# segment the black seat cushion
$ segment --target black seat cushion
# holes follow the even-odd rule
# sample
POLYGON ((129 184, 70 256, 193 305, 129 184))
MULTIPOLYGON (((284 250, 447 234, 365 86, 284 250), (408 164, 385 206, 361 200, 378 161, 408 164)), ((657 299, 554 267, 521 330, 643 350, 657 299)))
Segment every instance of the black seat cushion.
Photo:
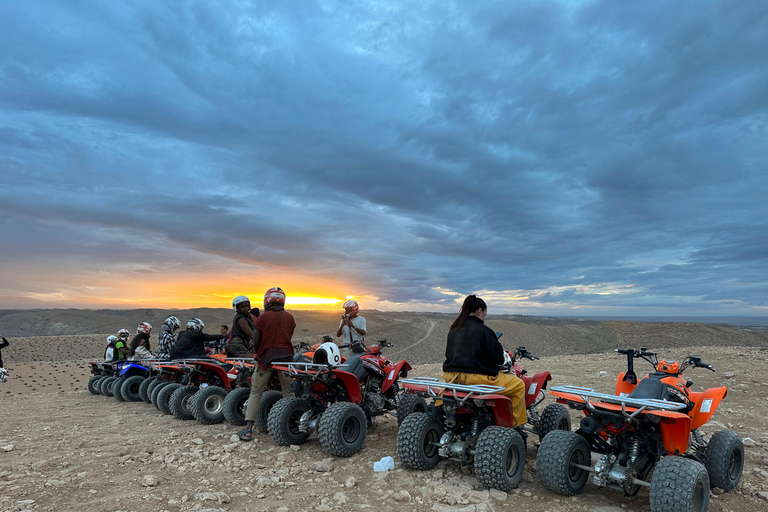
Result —
POLYGON ((354 356, 346 360, 346 367, 342 367, 341 369, 354 374, 358 379, 358 380, 362 380, 366 375, 366 370, 360 356, 354 356))
POLYGON ((660 400, 665 398, 667 385, 658 379, 652 378, 646 378, 639 381, 636 387, 629 395, 630 398, 643 399, 656 399, 660 400))

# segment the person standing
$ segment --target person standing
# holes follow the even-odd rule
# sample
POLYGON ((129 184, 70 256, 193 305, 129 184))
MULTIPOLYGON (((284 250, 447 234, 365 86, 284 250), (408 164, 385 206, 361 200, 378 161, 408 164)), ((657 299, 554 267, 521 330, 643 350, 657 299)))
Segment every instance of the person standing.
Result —
POLYGON ((232 358, 253 357, 253 351, 251 345, 255 324, 250 314, 251 305, 248 296, 238 296, 233 299, 232 304, 233 308, 236 312, 233 322, 232 332, 232 336, 227 346, 226 351, 227 356, 232 358))
POLYGON ((161 328, 161 332, 158 336, 158 352, 156 356, 159 359, 165 360, 170 359, 170 353, 176 341, 175 334, 180 327, 180 323, 177 317, 173 316, 169 316, 164 322, 161 328))
POLYGON ((3 349, 9 346, 9 342, 8 341, 4 336, 0 335, 0 339, 1 337, 2 341, 0 344, 0 368, 4 368, 4 365, 2 357, 2 349, 3 349))
POLYGON ((474 295, 468 295, 464 301, 459 314, 450 327, 447 339, 446 352, 446 359, 443 365, 443 378, 445 382, 467 385, 484 384, 504 387, 504 390, 497 393, 511 398, 513 413, 513 427, 517 427, 526 423, 527 419, 525 405, 525 385, 517 376, 500 372, 500 368, 504 362, 504 351, 493 330, 487 327, 484 322, 487 314, 486 302, 474 295))
POLYGON ((366 319, 359 315, 359 306, 357 302, 353 300, 348 300, 343 304, 344 311, 336 335, 338 337, 342 337, 342 344, 352 344, 352 348, 346 348, 342 350, 342 355, 346 358, 364 352, 364 337, 366 334, 366 319))
MULTIPOLYGON (((285 300, 285 292, 277 286, 266 291, 264 298, 264 313, 257 318, 252 338, 253 348, 257 362, 251 380, 251 390, 245 416, 247 426, 236 434, 242 441, 251 441, 253 437, 253 425, 258 415, 262 395, 273 371, 271 364, 277 361, 292 361, 294 353, 291 341, 296 325, 295 321, 292 315, 284 310, 285 300)), ((289 396, 290 379, 280 372, 278 374, 281 385, 282 396, 289 396)))

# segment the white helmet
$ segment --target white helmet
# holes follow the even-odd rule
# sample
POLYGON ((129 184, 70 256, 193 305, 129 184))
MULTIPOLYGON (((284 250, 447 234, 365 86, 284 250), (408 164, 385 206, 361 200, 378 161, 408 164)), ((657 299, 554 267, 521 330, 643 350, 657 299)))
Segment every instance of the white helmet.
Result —
POLYGON ((337 366, 341 364, 341 355, 338 347, 335 343, 329 342, 321 344, 316 350, 313 357, 313 363, 318 364, 330 365, 337 366))
POLYGON ((236 310, 238 305, 245 302, 251 303, 248 297, 246 296, 238 296, 233 299, 232 304, 233 309, 236 310))
POLYGON ((504 361, 501 369, 504 371, 508 371, 512 368, 513 364, 513 362, 508 352, 509 351, 503 350, 504 361))
POLYGON ((187 329, 196 330, 201 330, 205 327, 203 321, 197 318, 191 318, 187 323, 187 329))
POLYGON ((111 335, 107 337, 108 344, 113 344, 117 343, 118 340, 117 336, 111 335))
POLYGON ((173 316, 169 316, 163 323, 163 327, 167 327, 167 331, 171 332, 172 334, 180 328, 180 323, 177 317, 173 316))
POLYGON ((7 382, 8 378, 8 373, 6 369, 1 367, 0 368, 0 382, 7 382))

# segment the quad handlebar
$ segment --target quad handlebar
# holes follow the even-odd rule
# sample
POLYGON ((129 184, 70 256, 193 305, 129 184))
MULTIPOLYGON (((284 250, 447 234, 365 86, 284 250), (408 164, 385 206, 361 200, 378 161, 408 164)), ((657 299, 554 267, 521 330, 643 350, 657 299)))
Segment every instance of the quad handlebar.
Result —
MULTIPOLYGON (((635 349, 615 349, 616 353, 627 355, 627 362, 628 368, 623 379, 626 383, 637 384, 637 378, 633 368, 634 358, 639 357, 651 363, 655 370, 658 370, 657 366, 659 362, 657 357, 657 353, 651 352, 646 348, 640 348, 639 350, 635 349)), ((715 371, 711 364, 701 363, 701 357, 697 356, 687 356, 683 361, 679 368, 678 372, 681 373, 687 368, 691 366, 695 367, 708 369, 712 371, 715 371)))

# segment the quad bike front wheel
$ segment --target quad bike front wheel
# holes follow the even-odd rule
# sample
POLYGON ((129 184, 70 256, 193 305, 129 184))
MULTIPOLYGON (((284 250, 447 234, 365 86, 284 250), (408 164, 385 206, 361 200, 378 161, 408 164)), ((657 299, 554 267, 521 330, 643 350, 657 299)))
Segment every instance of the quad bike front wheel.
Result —
POLYGON ((744 446, 740 436, 730 431, 717 431, 711 437, 707 446, 705 464, 710 480, 711 486, 720 488, 727 492, 733 490, 738 484, 742 476, 744 463, 744 446))
POLYGON ((100 383, 100 391, 103 396, 109 397, 113 397, 112 387, 114 382, 118 378, 114 376, 103 379, 100 383))
POLYGON ((573 432, 560 430, 555 430, 548 433, 542 440, 537 454, 536 467, 539 479, 545 488, 564 495, 572 496, 581 492, 586 484, 590 472, 578 466, 591 466, 591 455, 589 445, 583 437, 573 432))
POLYGON ((444 433, 444 426, 438 421, 425 413, 417 412, 406 417, 399 429, 397 437, 397 454, 403 464, 412 469, 425 470, 433 469, 441 459, 438 446, 444 433))
POLYGON ((157 402, 158 395, 161 390, 172 383, 167 381, 163 381, 155 385, 151 392, 151 401, 152 405, 159 409, 157 402))
POLYGON ((125 379, 121 386, 120 392, 125 401, 134 402, 142 401, 139 391, 141 386, 146 379, 142 376, 136 375, 125 379))
MULTIPOLYGON (((254 425, 254 427, 258 433, 268 433, 268 420, 270 411, 277 402, 283 398, 282 392, 275 390, 268 390, 263 392, 260 403, 260 405, 254 425)), ((243 404, 244 410, 244 415, 248 400, 243 404)))
POLYGON ((98 395, 100 394, 100 392, 96 386, 97 382, 103 377, 102 376, 98 376, 93 376, 89 379, 88 384, 88 390, 91 394, 98 395))
POLYGON ((227 393, 224 388, 217 386, 208 386, 199 390, 191 404, 192 413, 197 420, 204 424, 217 424, 224 421, 223 408, 223 402, 227 393))
POLYGON ((489 426, 480 435, 476 445, 474 465, 476 476, 480 484, 506 492, 516 488, 522 478, 525 466, 525 443, 519 432, 511 428, 499 426, 489 426))
POLYGON ((665 456, 657 463, 652 476, 650 492, 650 512, 707 512, 710 494, 710 481, 705 466, 697 461, 677 456, 665 456))
POLYGON ((302 415, 310 410, 310 404, 305 400, 295 397, 287 397, 279 400, 275 403, 268 415, 268 432, 278 444, 285 446, 292 445, 300 445, 307 441, 309 434, 299 430, 299 421, 302 415))
POLYGON ((367 432, 367 421, 365 413, 359 405, 349 402, 338 402, 330 405, 323 414, 320 419, 318 427, 318 434, 321 445, 332 455, 340 457, 349 457, 360 451, 365 440, 367 432))
POLYGON ((400 396, 397 408, 397 419, 398 425, 402 425, 403 421, 411 414, 417 412, 425 413, 427 409, 427 404, 425 399, 414 394, 410 393, 405 393, 400 396))
POLYGON ((170 413, 176 418, 182 420, 190 420, 194 418, 191 406, 194 400, 194 397, 198 390, 198 388, 194 386, 182 386, 174 390, 169 399, 168 406, 170 413))
POLYGON ((571 431, 571 420, 567 408, 560 404, 550 404, 542 412, 540 421, 538 434, 541 441, 548 433, 555 430, 571 431))
POLYGON ((122 395, 121 390, 122 384, 127 380, 123 377, 117 377, 113 383, 112 388, 112 392, 113 396, 117 401, 121 402, 125 401, 122 395))
POLYGON ((250 388, 236 388, 226 395, 223 402, 223 414, 226 421, 233 425, 241 426, 246 424, 245 416, 249 395, 250 397, 250 388))
POLYGON ((179 383, 174 383, 164 387, 164 388, 159 391, 156 401, 157 403, 157 408, 164 414, 170 415, 172 413, 169 406, 169 402, 172 395, 175 391, 185 386, 179 383))
POLYGON ((150 389, 150 385, 157 381, 156 377, 149 377, 142 382, 139 389, 139 393, 141 400, 147 403, 151 403, 151 399, 149 393, 150 389))

